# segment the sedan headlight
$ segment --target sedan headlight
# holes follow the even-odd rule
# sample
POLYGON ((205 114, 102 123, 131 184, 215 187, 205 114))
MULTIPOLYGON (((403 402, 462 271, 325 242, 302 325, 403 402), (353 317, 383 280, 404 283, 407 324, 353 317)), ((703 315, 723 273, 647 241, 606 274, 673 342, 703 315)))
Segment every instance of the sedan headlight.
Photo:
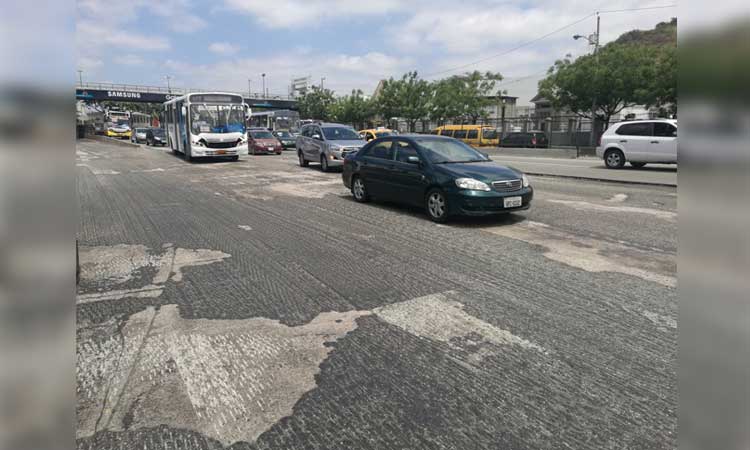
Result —
POLYGON ((529 181, 528 177, 524 174, 522 174, 522 181, 523 187, 529 187, 530 184, 529 181))
POLYGON ((490 187, 485 183, 475 179, 471 178, 459 178, 454 181, 458 187, 462 189, 484 191, 491 191, 490 187))

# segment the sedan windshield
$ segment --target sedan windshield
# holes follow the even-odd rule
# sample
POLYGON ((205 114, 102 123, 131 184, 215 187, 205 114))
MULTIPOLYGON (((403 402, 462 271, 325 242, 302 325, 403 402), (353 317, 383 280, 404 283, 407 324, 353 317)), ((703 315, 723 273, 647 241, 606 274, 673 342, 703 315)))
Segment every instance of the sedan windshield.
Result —
POLYGON ((193 134, 208 133, 220 133, 245 132, 244 121, 244 111, 242 105, 216 105, 196 104, 191 106, 191 131, 193 134))
POLYGON ((277 137, 282 138, 293 138, 293 136, 287 131, 279 131, 275 133, 277 137))
POLYGON ((266 131, 251 131, 250 134, 254 139, 274 139, 274 137, 270 132, 266 131))
POLYGON ((436 164, 456 163, 477 162, 489 161, 489 159, 468 145, 460 141, 452 139, 418 139, 416 141, 423 149, 426 156, 430 161, 436 164))
POLYGON ((323 130, 326 140, 361 140, 361 139, 357 132, 352 129, 343 127, 324 127, 323 130))
POLYGON ((159 128, 160 129, 153 129, 152 132, 154 136, 159 137, 164 137, 165 135, 165 133, 163 129, 159 128))

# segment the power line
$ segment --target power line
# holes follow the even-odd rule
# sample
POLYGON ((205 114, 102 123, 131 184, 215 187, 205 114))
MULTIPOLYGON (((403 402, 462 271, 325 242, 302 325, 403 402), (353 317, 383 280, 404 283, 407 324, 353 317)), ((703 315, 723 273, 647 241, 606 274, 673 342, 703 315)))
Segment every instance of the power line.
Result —
POLYGON ((670 5, 665 5, 648 7, 634 8, 614 10, 603 10, 599 11, 600 14, 611 13, 627 12, 634 11, 651 10, 660 9, 673 8, 678 6, 675 3, 670 5))
POLYGON ((552 35, 578 24, 595 15, 595 13, 592 13, 584 17, 546 34, 532 40, 524 42, 506 51, 496 54, 459 66, 425 75, 425 78, 461 69, 511 53, 519 49, 540 41, 552 35))
POLYGON ((602 14, 607 13, 612 13, 647 10, 671 8, 676 7, 676 4, 647 7, 623 9, 617 10, 605 10, 591 13, 584 17, 561 27, 534 39, 522 43, 506 51, 499 53, 455 67, 423 75, 426 78, 462 69, 499 57, 504 56, 527 46, 540 41, 559 32, 569 28, 582 22, 589 18, 594 16, 598 13, 602 14))

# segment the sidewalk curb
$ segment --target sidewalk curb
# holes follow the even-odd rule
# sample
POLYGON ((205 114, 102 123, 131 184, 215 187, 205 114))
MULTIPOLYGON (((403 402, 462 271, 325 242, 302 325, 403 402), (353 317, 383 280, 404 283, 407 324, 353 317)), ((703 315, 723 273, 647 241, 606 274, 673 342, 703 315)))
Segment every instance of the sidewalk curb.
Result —
POLYGON ((579 180, 590 181, 607 182, 614 183, 636 185, 642 185, 677 188, 678 184, 676 184, 642 181, 624 180, 616 180, 612 179, 591 177, 568 175, 560 175, 545 173, 538 173, 523 171, 527 175, 544 177, 574 179, 579 180))

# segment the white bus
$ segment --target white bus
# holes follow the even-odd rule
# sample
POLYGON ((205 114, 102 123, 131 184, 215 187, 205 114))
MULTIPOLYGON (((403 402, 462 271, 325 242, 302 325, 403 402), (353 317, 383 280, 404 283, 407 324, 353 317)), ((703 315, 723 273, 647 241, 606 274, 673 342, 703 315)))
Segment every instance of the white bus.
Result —
POLYGON ((164 112, 168 143, 173 152, 183 153, 187 161, 199 157, 225 156, 237 161, 240 152, 247 150, 245 121, 249 111, 241 96, 236 94, 213 92, 191 93, 170 100, 164 103, 164 112))
POLYGON ((273 111, 267 111, 252 113, 250 117, 250 122, 249 126, 266 128, 272 131, 277 131, 281 130, 290 131, 297 131, 300 127, 300 117, 298 112, 293 110, 277 110, 273 111))

